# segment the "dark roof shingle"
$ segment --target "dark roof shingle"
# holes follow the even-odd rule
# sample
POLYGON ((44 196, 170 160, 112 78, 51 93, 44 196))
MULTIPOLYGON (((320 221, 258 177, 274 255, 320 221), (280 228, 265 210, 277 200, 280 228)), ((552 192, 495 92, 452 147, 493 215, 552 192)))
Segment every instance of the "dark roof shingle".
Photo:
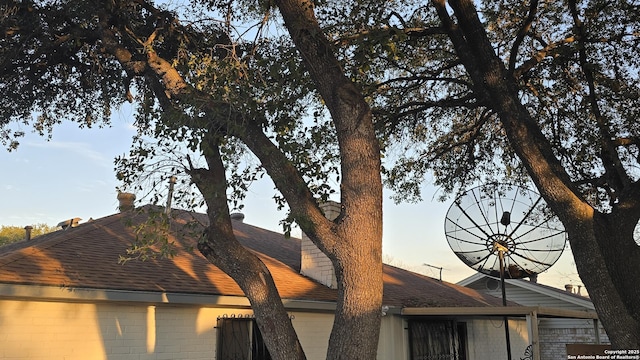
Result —
MULTIPOLYGON (((231 278, 206 260, 194 247, 196 241, 190 236, 171 237, 178 253, 172 258, 157 258, 144 261, 129 261, 123 264, 118 263, 118 257, 125 254, 135 237, 134 228, 127 225, 129 216, 125 214, 115 214, 68 229, 58 231, 32 239, 0 248, 0 283, 140 291, 146 291, 235 296, 243 296, 242 291, 231 278)), ((300 274, 300 239, 285 237, 281 234, 249 225, 239 221, 233 221, 234 231, 239 241, 258 255, 269 268, 282 298, 321 301, 335 301, 336 291, 300 274)), ((500 306, 500 300, 464 287, 440 281, 392 266, 384 265, 384 304, 390 306, 418 307, 427 306, 500 306)), ((189 220, 206 221, 204 215, 178 211, 178 220, 171 226, 179 229, 189 220)))

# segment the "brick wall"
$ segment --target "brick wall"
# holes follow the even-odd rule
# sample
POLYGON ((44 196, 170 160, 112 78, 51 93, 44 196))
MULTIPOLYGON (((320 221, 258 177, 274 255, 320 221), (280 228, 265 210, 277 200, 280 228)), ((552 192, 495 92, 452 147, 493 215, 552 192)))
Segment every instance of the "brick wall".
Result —
MULTIPOLYGON (((541 360, 567 360, 566 344, 577 344, 584 343, 595 344, 595 333, 593 328, 539 328, 539 334, 540 344, 541 360)), ((607 335, 601 327, 600 329, 600 337, 601 343, 609 343, 607 335)))
MULTIPOLYGON (((309 277, 331 288, 337 288, 337 283, 333 266, 329 258, 317 248, 309 238, 303 232, 301 246, 301 274, 309 277)), ((321 208, 328 219, 333 220, 340 214, 340 204, 330 201, 321 205, 321 208)))
MULTIPOLYGON (((215 328, 218 317, 251 316, 252 311, 244 309, 221 309, 203 307, 133 304, 122 305, 111 303, 75 303, 0 300, 0 359, 59 360, 138 360, 185 359, 194 360, 215 358, 217 333, 215 328)), ((329 335, 333 321, 333 315, 322 313, 292 313, 294 326, 309 360, 325 359, 329 335)))

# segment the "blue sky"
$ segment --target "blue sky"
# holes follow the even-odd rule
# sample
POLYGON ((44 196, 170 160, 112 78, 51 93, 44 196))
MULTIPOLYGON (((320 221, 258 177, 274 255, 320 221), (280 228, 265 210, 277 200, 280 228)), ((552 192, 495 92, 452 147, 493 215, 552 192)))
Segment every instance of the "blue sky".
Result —
MULTIPOLYGON (((48 141, 26 129, 27 134, 17 151, 0 150, 0 164, 5 175, 0 178, 0 225, 26 226, 41 223, 55 225, 61 221, 76 217, 82 218, 82 222, 112 214, 117 211, 116 188, 119 184, 115 177, 113 161, 115 157, 128 151, 134 133, 132 112, 129 107, 114 111, 111 127, 106 128, 80 129, 74 124, 63 123, 54 129, 52 139, 48 141)), ((456 282, 474 273, 455 256, 449 247, 444 234, 444 218, 451 203, 441 203, 431 199, 437 197, 435 188, 426 185, 424 192, 424 201, 418 204, 395 204, 385 196, 383 252, 387 261, 438 278, 438 271, 423 265, 428 264, 444 268, 442 275, 445 281, 456 282)), ((245 223, 276 231, 282 231, 279 222, 286 214, 278 211, 272 199, 273 186, 268 179, 254 184, 244 204, 245 223)), ((568 283, 581 286, 570 252, 566 250, 559 261, 539 277, 539 282, 558 287, 568 283)), ((292 235, 299 236, 299 229, 292 235)))

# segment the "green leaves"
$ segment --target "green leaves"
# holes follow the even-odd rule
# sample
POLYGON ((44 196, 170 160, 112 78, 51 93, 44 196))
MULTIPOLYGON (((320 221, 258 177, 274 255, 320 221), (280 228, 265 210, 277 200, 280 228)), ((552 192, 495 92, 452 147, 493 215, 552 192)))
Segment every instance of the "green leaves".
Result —
MULTIPOLYGON (((97 24, 89 18, 79 19, 92 5, 70 1, 61 6, 46 3, 16 2, 10 15, 0 18, 0 28, 3 34, 0 40, 0 72, 2 76, 0 83, 0 127, 4 128, 15 122, 34 126, 34 130, 42 134, 49 134, 52 126, 63 120, 74 121, 83 126, 108 123, 111 106, 118 103, 124 96, 122 71, 113 66, 113 62, 106 57, 93 37, 88 37, 81 32, 90 31, 97 24)), ((16 139, 9 131, 2 131, 3 145, 17 146, 16 139)))
MULTIPOLYGON (((151 195, 154 184, 162 195, 166 178, 198 164, 203 136, 220 137, 228 165, 233 206, 238 208, 249 185, 264 174, 259 163, 237 141, 212 123, 211 116, 226 120, 232 112, 243 116, 234 118, 234 131, 242 132, 246 123, 258 124, 301 173, 316 196, 326 199, 337 187, 340 171, 334 130, 289 38, 281 33, 280 24, 267 5, 257 2, 198 2, 178 20, 174 12, 128 2, 112 6, 68 0, 62 3, 16 3, 15 10, 1 20, 0 138, 6 148, 16 148, 21 133, 11 126, 23 122, 45 137, 59 121, 75 121, 84 126, 107 124, 111 108, 132 96, 138 107, 136 122, 139 132, 130 154, 117 159, 118 176, 127 188, 142 180, 140 188, 151 195), (155 83, 144 76, 146 51, 152 51, 171 63, 197 95, 172 102, 172 111, 161 105, 155 83), (131 50, 129 63, 124 68, 105 48, 116 45, 131 50), (97 34, 104 26, 106 20, 117 44, 109 44, 97 34), (146 172, 162 172, 160 176, 145 176, 146 172)), ((344 70, 365 94, 372 108, 383 153, 387 184, 398 191, 398 198, 417 199, 421 182, 433 172, 433 182, 449 191, 470 182, 525 173, 508 145, 492 109, 488 110, 486 97, 470 79, 464 59, 459 58, 430 3, 357 1, 353 2, 317 2, 316 13, 339 56, 344 70)), ((582 2, 578 11, 586 33, 577 37, 571 13, 564 3, 526 3, 503 0, 476 3, 483 23, 496 52, 506 67, 512 65, 522 99, 574 180, 585 183, 604 175, 599 144, 605 141, 595 121, 585 71, 593 73, 596 100, 609 131, 616 140, 638 138, 639 59, 638 6, 621 0, 604 7, 599 1, 582 2), (588 60, 581 63, 577 53, 583 48, 588 60)), ((631 141, 620 141, 619 157, 634 180, 639 148, 631 141)))
POLYGON ((179 243, 179 239, 184 231, 184 229, 174 229, 172 225, 174 222, 170 214, 166 213, 163 208, 148 206, 133 210, 126 219, 128 229, 134 233, 135 239, 129 248, 126 249, 126 253, 119 255, 118 263, 123 264, 132 260, 145 261, 170 258, 175 256, 179 247, 185 245, 179 243), (143 215, 144 221, 136 222, 135 219, 139 213, 143 215))
MULTIPOLYGON (((0 246, 6 245, 12 243, 25 240, 26 236, 26 231, 24 227, 18 226, 4 225, 0 225, 0 246)), ((57 230, 57 227, 51 226, 42 223, 33 225, 30 234, 31 238, 46 234, 57 230)))
MULTIPOLYGON (((446 192, 477 182, 526 180, 526 171, 515 155, 496 116, 502 109, 489 108, 490 100, 482 90, 483 84, 474 84, 468 72, 479 65, 470 54, 459 54, 451 41, 457 35, 447 36, 429 3, 388 2, 371 10, 367 1, 328 4, 317 12, 328 22, 327 32, 335 39, 347 71, 353 79, 359 82, 373 109, 379 136, 384 152, 384 171, 387 185, 396 191, 397 200, 418 200, 421 182, 433 175, 432 181, 446 192)), ((579 3, 578 14, 586 33, 578 35, 571 10, 562 2, 519 2, 505 0, 476 2, 477 11, 495 51, 505 68, 512 66, 520 98, 552 145, 552 149, 574 181, 583 185, 585 193, 598 192, 606 175, 605 164, 609 161, 602 157, 603 145, 610 141, 629 144, 615 148, 629 180, 637 181, 640 176, 637 171, 639 150, 636 144, 619 140, 638 137, 639 81, 640 38, 637 34, 639 11, 637 5, 624 1, 609 2, 591 1, 579 3), (580 60, 579 51, 586 52, 586 61, 580 60), (592 85, 586 72, 593 73, 592 85)), ((608 190, 605 184, 603 193, 616 193, 608 190)))

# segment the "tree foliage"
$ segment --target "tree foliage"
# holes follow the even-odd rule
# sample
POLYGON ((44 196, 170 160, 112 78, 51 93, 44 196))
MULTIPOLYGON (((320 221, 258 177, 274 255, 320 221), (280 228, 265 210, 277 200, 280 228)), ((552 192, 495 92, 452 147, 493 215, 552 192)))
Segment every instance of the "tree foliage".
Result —
MULTIPOLYGON (((535 120, 561 165, 592 206, 605 211, 616 203, 624 182, 636 182, 640 174, 637 170, 639 155, 638 129, 639 63, 638 4, 629 1, 532 2, 526 3, 505 0, 478 2, 477 12, 481 15, 482 31, 517 88, 519 100, 535 120)), ((419 186, 426 173, 434 172, 436 184, 448 192, 475 182, 523 178, 527 171, 511 147, 500 120, 501 109, 491 108, 491 95, 475 82, 470 72, 481 66, 471 53, 462 53, 443 24, 434 5, 397 1, 381 8, 366 2, 360 2, 328 14, 327 21, 343 21, 331 27, 344 28, 333 37, 339 43, 350 74, 363 84, 364 92, 371 98, 379 133, 391 158, 386 164, 387 182, 404 196, 418 196, 419 186), (365 18, 354 17, 355 25, 350 31, 351 20, 337 17, 338 13, 357 13, 365 18)), ((462 27, 464 23, 457 13, 451 17, 455 26, 462 27)))
MULTIPOLYGON (((26 229, 23 227, 6 225, 2 225, 0 228, 0 246, 6 245, 12 243, 24 240, 26 239, 26 229)), ((40 223, 35 225, 31 227, 31 232, 30 234, 31 238, 49 233, 57 230, 57 227, 47 225, 47 224, 40 223)))
MULTIPOLYGON (((480 181, 532 182, 566 226, 578 269, 615 347, 637 349, 640 336, 640 249, 632 237, 640 215, 638 100, 639 91, 639 5, 632 1, 571 0, 566 2, 438 0, 427 1, 308 1, 280 0, 269 3, 250 1, 194 1, 186 8, 165 9, 143 0, 88 3, 68 0, 60 2, 14 1, 2 21, 0 102, 0 127, 4 144, 13 149, 20 133, 11 132, 14 121, 30 124, 42 133, 64 118, 87 126, 107 121, 110 107, 126 100, 136 102, 138 135, 130 154, 117 160, 118 174, 126 186, 162 184, 167 177, 182 171, 183 193, 201 193, 201 202, 191 201, 187 206, 206 205, 211 225, 199 249, 214 263, 230 273, 253 300, 264 294, 252 293, 255 277, 235 272, 227 257, 242 261, 249 273, 266 275, 263 266, 237 246, 230 231, 228 200, 235 207, 251 182, 265 173, 275 181, 280 204, 288 203, 292 216, 334 263, 341 288, 328 357, 373 358, 380 298, 373 295, 357 309, 345 300, 361 292, 371 294, 380 290, 380 156, 384 157, 383 175, 399 200, 418 200, 423 179, 428 173, 447 194, 480 181), (317 203, 332 192, 331 181, 338 183, 343 212, 334 223, 324 220, 317 203), (350 284, 348 274, 372 268, 371 277, 350 284), (160 170, 161 175, 149 176, 148 170, 160 170)), ((284 356, 301 357, 286 325, 280 338, 264 339, 284 356)), ((259 326, 287 321, 256 305, 259 326)))

